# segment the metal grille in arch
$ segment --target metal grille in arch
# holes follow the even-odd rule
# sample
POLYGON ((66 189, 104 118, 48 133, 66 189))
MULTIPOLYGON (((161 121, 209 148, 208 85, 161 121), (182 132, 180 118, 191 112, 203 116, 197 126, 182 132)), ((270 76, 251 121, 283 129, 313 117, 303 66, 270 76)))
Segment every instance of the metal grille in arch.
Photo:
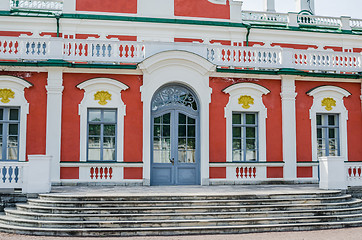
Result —
POLYGON ((174 105, 183 106, 184 106, 191 109, 195 111, 199 110, 198 109, 196 98, 191 91, 190 91, 186 88, 179 86, 169 86, 164 88, 163 88, 157 92, 152 101, 152 111, 156 111, 161 108, 174 105))

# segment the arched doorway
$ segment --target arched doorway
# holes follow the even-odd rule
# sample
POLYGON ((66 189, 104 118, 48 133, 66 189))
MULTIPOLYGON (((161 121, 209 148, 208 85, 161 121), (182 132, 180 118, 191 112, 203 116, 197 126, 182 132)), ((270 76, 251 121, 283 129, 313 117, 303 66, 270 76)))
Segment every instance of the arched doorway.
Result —
POLYGON ((197 98, 193 92, 186 87, 179 85, 166 85, 158 90, 153 96, 151 104, 151 111, 152 115, 151 120, 151 185, 195 185, 200 184, 200 169, 199 116, 199 106, 197 98))

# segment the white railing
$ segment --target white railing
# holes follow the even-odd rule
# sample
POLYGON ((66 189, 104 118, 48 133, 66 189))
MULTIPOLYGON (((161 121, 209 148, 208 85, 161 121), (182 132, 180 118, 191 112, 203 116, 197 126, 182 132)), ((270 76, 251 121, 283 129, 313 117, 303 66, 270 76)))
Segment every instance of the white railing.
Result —
POLYGON ((362 186, 362 162, 345 162, 345 169, 347 182, 347 186, 362 186))
POLYGON ((63 0, 10 0, 10 3, 11 9, 16 10, 21 10, 40 11, 50 11, 55 12, 62 11, 63 9, 63 0))
POLYGON ((126 42, 115 40, 107 40, 89 39, 85 40, 77 39, 45 38, 17 37, 0 37, 0 59, 28 61, 55 59, 73 62, 125 63, 138 63, 151 56, 158 53, 170 50, 177 50, 188 51, 197 54, 215 64, 219 66, 242 68, 275 69, 288 68, 303 70, 331 71, 342 72, 362 72, 362 54, 358 53, 340 52, 335 52, 331 50, 321 51, 313 49, 304 50, 288 49, 283 49, 279 47, 247 47, 227 46, 216 44, 174 43, 150 42, 126 42))
POLYGON ((22 188, 23 184, 24 168, 26 164, 25 162, 0 162, 0 189, 7 189, 22 188))
MULTIPOLYGON (((127 182, 124 178, 124 167, 143 167, 143 163, 125 163, 121 162, 113 163, 101 163, 79 162, 62 162, 60 167, 72 167, 79 168, 79 179, 65 179, 61 180, 65 182, 86 183, 117 183, 121 184, 127 182)), ((141 183, 143 179, 137 181, 141 183)), ((132 180, 134 183, 138 180, 132 180)))
POLYGON ((242 20, 245 21, 257 22, 266 23, 288 24, 288 14, 279 13, 267 12, 246 11, 242 11, 242 20))
POLYGON ((349 30, 362 29, 362 19, 353 19, 347 18, 349 21, 343 21, 342 19, 347 17, 335 17, 322 16, 308 15, 293 13, 284 13, 266 12, 246 11, 242 11, 242 21, 246 23, 263 24, 271 24, 286 25, 295 27, 302 26, 329 27, 327 28, 337 28, 349 30))
POLYGON ((298 15, 298 23, 301 25, 317 26, 326 27, 334 27, 339 28, 341 25, 341 19, 336 17, 326 17, 322 16, 306 15, 298 15))

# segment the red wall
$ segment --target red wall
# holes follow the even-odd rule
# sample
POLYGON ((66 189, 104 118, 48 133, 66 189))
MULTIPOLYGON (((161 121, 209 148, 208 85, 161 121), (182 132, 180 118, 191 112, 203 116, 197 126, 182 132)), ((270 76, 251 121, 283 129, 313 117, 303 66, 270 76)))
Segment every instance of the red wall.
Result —
POLYGON ((347 98, 344 98, 344 104, 348 111, 347 131, 348 137, 348 157, 350 161, 361 161, 362 151, 362 127, 361 123, 362 121, 361 102, 360 98, 361 92, 361 87, 360 83, 344 83, 322 82, 316 82, 296 81, 296 90, 298 94, 296 100, 297 148, 297 161, 312 161, 311 132, 311 124, 309 116, 309 110, 313 103, 313 97, 307 95, 306 92, 315 87, 326 85, 331 85, 343 88, 353 94, 347 98))
POLYGON ((207 0, 175 0, 174 3, 174 10, 175 16, 198 17, 211 18, 230 19, 230 9, 229 2, 225 5, 216 4, 212 3, 207 0))
POLYGON ((92 1, 86 0, 77 0, 76 3, 76 10, 79 11, 89 11, 104 12, 125 13, 137 13, 137 0, 90 0, 92 1))
POLYGON ((26 151, 26 156, 38 154, 43 155, 46 153, 46 91, 45 87, 47 79, 47 73, 18 72, 0 72, 0 75, 8 75, 18 77, 23 79, 33 84, 33 86, 29 88, 25 88, 25 97, 29 104, 29 113, 27 116, 27 128, 26 151))
POLYGON ((264 80, 220 78, 210 78, 210 87, 213 89, 211 98, 210 109, 210 162, 226 162, 226 120, 224 116, 224 109, 229 99, 229 95, 222 92, 223 89, 233 84, 241 82, 252 82, 263 86, 272 91, 267 95, 262 97, 264 104, 268 110, 268 117, 266 121, 267 149, 267 161, 282 161, 282 125, 281 121, 282 117, 281 112, 280 81, 274 80, 264 80))

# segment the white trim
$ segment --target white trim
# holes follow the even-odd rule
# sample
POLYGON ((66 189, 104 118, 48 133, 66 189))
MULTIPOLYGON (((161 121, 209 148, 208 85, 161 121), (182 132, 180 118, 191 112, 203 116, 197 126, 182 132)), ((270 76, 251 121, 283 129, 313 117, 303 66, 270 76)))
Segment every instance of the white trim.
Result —
POLYGON ((295 91, 295 76, 289 76, 283 75, 281 83, 281 94, 280 92, 282 103, 282 119, 283 153, 283 160, 285 163, 283 171, 285 180, 295 180, 297 177, 297 160, 296 137, 296 109, 295 103, 297 94, 295 91))
POLYGON ((212 90, 209 86, 209 73, 215 70, 215 66, 198 55, 192 53, 181 51, 165 51, 167 52, 158 53, 139 64, 139 68, 144 72, 143 85, 140 89, 141 93, 141 99, 143 103, 143 160, 144 166, 143 170, 144 182, 145 186, 150 184, 150 168, 151 162, 150 155, 151 151, 150 147, 151 135, 151 103, 154 93, 161 87, 166 84, 173 83, 178 83, 186 86, 192 89, 197 96, 200 104, 200 173, 202 185, 208 185, 209 179, 209 104, 211 101, 211 94, 212 90))
POLYGON ((20 107, 20 121, 19 144, 19 161, 26 161, 26 146, 27 124, 27 115, 29 112, 29 104, 24 95, 24 89, 33 86, 30 83, 22 79, 16 77, 3 75, 4 76, 0 76, 0 89, 5 88, 11 89, 15 93, 14 98, 10 98, 10 103, 4 103, 0 101, 0 106, 9 107, 20 107))
POLYGON ((123 162, 124 158, 123 152, 124 150, 124 117, 126 114, 126 107, 121 98, 121 91, 129 88, 128 86, 116 80, 108 78, 94 78, 81 83, 77 87, 82 90, 85 90, 83 99, 79 105, 80 125, 80 162, 86 162, 87 150, 87 108, 110 108, 117 109, 117 157, 116 155, 117 162, 123 162), (100 105, 97 100, 94 100, 94 94, 98 91, 107 91, 112 95, 111 100, 107 101, 107 105, 100 105))
POLYGON ((224 93, 229 94, 229 101, 225 108, 226 128, 226 158, 227 162, 232 162, 232 111, 245 112, 258 112, 258 140, 259 162, 266 162, 266 127, 267 109, 263 103, 262 96, 268 94, 270 91, 264 87, 257 84, 251 83, 239 83, 232 85, 223 90, 224 93), (244 109, 238 102, 238 98, 242 95, 246 95, 251 96, 254 100, 254 104, 251 104, 249 109, 244 109))
POLYGON ((311 128, 311 133, 312 137, 311 141, 312 145, 312 161, 318 161, 317 152, 317 146, 316 117, 316 113, 329 114, 339 114, 339 121, 340 143, 340 156, 344 161, 348 161, 347 131, 348 110, 345 108, 343 98, 351 95, 349 92, 339 87, 333 86, 322 86, 314 89, 307 94, 313 97, 313 104, 310 110, 311 128), (336 102, 336 106, 331 109, 333 110, 328 111, 322 106, 321 101, 325 98, 329 97, 333 98, 336 102))

